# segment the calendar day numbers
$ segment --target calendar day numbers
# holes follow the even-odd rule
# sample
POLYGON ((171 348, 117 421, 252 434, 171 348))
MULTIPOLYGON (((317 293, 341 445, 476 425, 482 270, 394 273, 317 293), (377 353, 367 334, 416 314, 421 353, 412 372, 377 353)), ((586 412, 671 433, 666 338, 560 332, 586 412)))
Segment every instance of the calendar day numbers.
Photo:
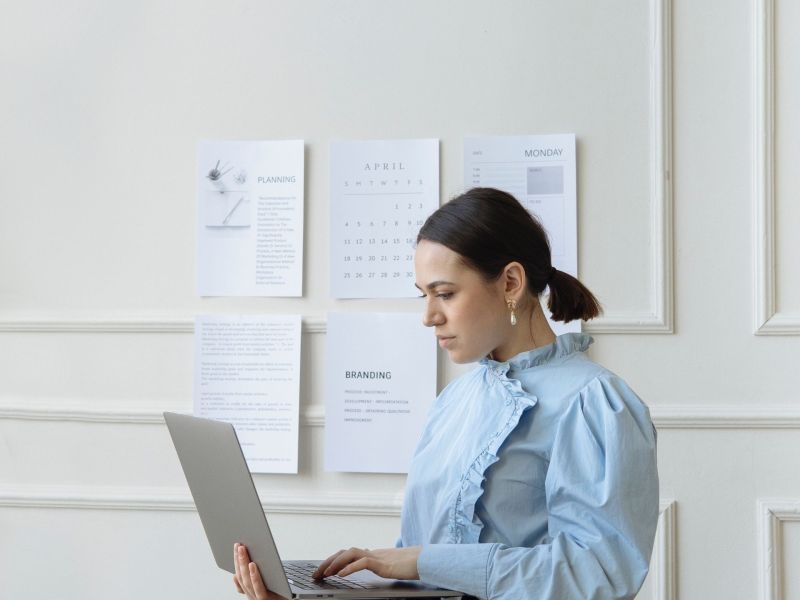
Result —
POLYGON ((438 140, 391 140, 387 141, 338 142, 331 145, 331 289, 333 296, 339 298, 415 297, 413 258, 417 234, 428 215, 438 208, 439 171, 438 140))

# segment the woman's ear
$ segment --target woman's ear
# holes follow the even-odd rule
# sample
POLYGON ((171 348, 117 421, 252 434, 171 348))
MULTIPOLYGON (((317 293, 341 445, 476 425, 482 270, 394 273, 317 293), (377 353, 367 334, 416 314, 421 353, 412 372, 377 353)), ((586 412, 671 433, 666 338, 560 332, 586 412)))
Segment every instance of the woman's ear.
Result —
POLYGON ((504 288, 504 292, 507 299, 519 301, 525 291, 527 286, 525 270, 519 262, 514 261, 510 263, 505 267, 503 272, 504 288))

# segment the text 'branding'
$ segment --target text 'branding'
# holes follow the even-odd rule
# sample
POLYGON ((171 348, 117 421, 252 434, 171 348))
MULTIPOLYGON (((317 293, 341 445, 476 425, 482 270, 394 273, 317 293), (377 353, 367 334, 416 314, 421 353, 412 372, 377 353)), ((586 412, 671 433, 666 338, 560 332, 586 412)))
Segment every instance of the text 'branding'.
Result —
POLYGON ((392 377, 391 371, 345 371, 345 379, 391 379, 392 377))

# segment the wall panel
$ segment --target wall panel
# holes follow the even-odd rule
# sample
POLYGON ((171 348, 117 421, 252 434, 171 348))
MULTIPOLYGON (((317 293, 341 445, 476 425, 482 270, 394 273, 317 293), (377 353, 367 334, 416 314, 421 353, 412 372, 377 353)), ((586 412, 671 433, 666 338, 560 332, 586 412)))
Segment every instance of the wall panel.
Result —
POLYGON ((795 335, 800 333, 800 311, 797 300, 800 296, 800 281, 795 258, 800 251, 800 245, 795 234, 800 218, 798 204, 787 200, 800 193, 793 167, 800 148, 795 132, 800 123, 795 108, 800 100, 800 78, 796 36, 792 34, 800 22, 800 11, 796 3, 777 0, 754 0, 754 41, 755 53, 754 76, 754 235, 755 257, 755 333, 767 335, 795 335))
MULTIPOLYGON (((796 163, 800 8, 788 0, 668 0, 444 2, 343 0, 336 2, 120 3, 43 1, 38 3, 3 2, 0 24, 0 127, 4 177, 0 179, 0 533, 0 596, 44 598, 235 597, 228 576, 215 569, 159 412, 191 410, 193 317, 205 313, 290 313, 303 315, 299 475, 257 475, 256 482, 287 558, 314 557, 354 543, 375 547, 395 542, 403 476, 325 473, 323 463, 326 311, 419 311, 414 299, 338 301, 328 298, 328 143, 337 138, 439 137, 442 200, 462 190, 462 140, 467 135, 574 132, 578 135, 579 275, 602 300, 607 314, 585 328, 597 338, 590 355, 624 377, 650 406, 659 434, 662 511, 651 571, 640 599, 800 598, 797 586, 800 410, 794 374, 800 350, 800 286, 796 163), (194 291, 195 147, 199 139, 306 139, 304 298, 197 298, 194 291)), ((439 386, 467 369, 439 356, 439 386)))

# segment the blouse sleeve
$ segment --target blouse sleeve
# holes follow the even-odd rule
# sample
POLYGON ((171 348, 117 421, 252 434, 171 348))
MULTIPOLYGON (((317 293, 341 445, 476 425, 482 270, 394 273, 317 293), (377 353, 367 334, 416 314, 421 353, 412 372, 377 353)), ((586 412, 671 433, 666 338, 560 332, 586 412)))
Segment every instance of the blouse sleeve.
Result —
POLYGON ((619 378, 596 378, 578 394, 558 424, 545 483, 548 512, 548 537, 546 542, 532 547, 510 547, 495 543, 425 545, 417 562, 421 580, 482 598, 534 598, 544 600, 575 598, 600 600, 634 598, 647 573, 658 515, 658 482, 656 462, 656 435, 646 408, 630 388, 619 378))

